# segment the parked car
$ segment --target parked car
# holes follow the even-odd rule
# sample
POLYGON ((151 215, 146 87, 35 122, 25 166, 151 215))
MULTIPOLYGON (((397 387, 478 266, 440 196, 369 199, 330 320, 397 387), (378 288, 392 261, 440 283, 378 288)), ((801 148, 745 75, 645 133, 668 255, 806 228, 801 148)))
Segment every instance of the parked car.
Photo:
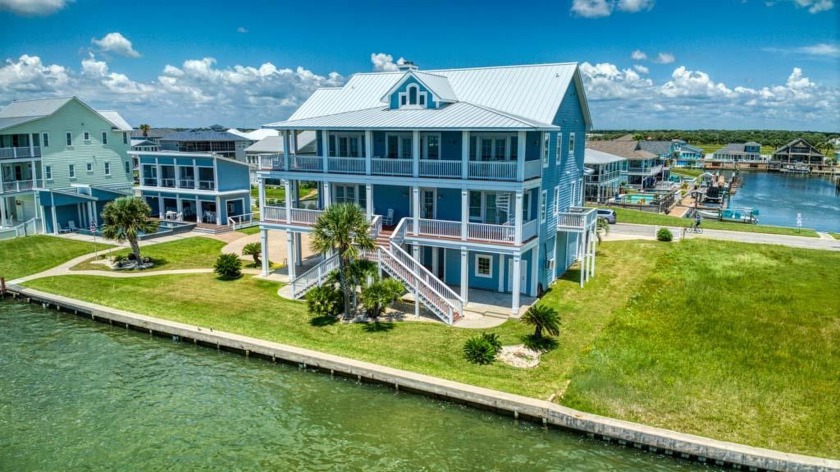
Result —
POLYGON ((608 223, 613 224, 617 223, 617 219, 615 211, 611 209, 599 209, 595 210, 598 218, 602 218, 606 219, 608 223))

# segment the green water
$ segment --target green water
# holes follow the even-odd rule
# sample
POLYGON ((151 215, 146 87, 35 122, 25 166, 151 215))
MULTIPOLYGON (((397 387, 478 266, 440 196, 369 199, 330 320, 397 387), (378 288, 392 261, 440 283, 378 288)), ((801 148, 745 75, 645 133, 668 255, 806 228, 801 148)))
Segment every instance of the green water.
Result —
POLYGON ((28 305, 0 301, 0 471, 57 470, 434 470, 699 470, 707 467, 604 443, 575 434, 559 431, 416 395, 398 394, 382 386, 363 385, 347 380, 169 340, 157 338, 28 305))

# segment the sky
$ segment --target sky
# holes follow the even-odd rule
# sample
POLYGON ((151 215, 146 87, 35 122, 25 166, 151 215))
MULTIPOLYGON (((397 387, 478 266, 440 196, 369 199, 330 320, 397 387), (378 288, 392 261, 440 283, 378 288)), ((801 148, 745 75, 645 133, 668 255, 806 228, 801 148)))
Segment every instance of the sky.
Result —
POLYGON ((428 0, 423 2, 381 1, 316 1, 244 0, 236 3, 216 1, 0 0, 0 106, 16 99, 75 95, 98 109, 117 109, 134 127, 144 122, 154 127, 202 127, 214 124, 248 129, 287 118, 318 87, 341 86, 353 73, 394 69, 401 59, 409 59, 425 69, 561 62, 579 62, 595 129, 776 129, 840 132, 840 10, 833 0, 649 0, 462 1, 428 0))

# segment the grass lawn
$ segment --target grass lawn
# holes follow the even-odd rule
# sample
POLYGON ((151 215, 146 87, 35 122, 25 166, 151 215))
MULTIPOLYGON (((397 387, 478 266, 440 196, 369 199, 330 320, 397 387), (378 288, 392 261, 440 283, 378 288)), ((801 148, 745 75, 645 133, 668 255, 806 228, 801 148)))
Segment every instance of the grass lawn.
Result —
POLYGON ((260 230, 259 226, 252 226, 250 227, 244 228, 236 230, 237 232, 248 235, 258 234, 260 230))
MULTIPOLYGON (((758 225, 730 222, 714 221, 704 219, 701 226, 705 229, 711 229, 735 231, 811 237, 819 237, 815 230, 805 228, 801 229, 787 227, 764 225, 758 225)), ((666 215, 616 207, 610 207, 616 211, 618 223, 628 223, 670 226, 687 227, 693 225, 693 220, 666 215)))
MULTIPOLYGON (((94 245, 88 242, 84 242, 44 235, 35 235, 37 236, 24 237, 0 242, 0 277, 5 277, 7 281, 46 270, 79 256, 94 252, 94 245)), ((97 248, 101 250, 113 246, 97 242, 97 248)))
POLYGON ((840 240, 840 233, 832 232, 831 231, 830 235, 836 239, 840 240))
POLYGON ((837 397, 840 387, 840 291, 840 253, 699 240, 693 240, 674 245, 658 262, 629 304, 621 309, 586 356, 578 364, 562 404, 600 414, 756 446, 835 458, 840 457, 840 407, 837 397))
MULTIPOLYGON (((149 257, 155 262, 155 266, 148 271, 160 270, 206 268, 212 268, 225 243, 214 239, 197 236, 141 247, 141 254, 145 257, 149 257)), ((71 268, 71 270, 97 270, 110 271, 111 269, 105 265, 92 263, 93 258, 71 268)), ((109 254, 110 258, 116 255, 127 255, 131 252, 129 248, 109 254)))
POLYGON ((693 178, 697 177, 707 171, 700 169, 690 168, 686 168, 670 167, 670 173, 673 174, 693 178))
MULTIPOLYGON (((725 147, 727 144, 698 144, 694 146, 700 147, 707 156, 711 158, 711 154, 725 147)), ((766 155, 771 154, 775 151, 774 147, 766 145, 762 145, 760 149, 760 153, 766 155)))
MULTIPOLYGON (((285 189, 281 186, 266 186, 266 198, 270 200, 278 200, 283 201, 285 198, 285 189)), ((317 188, 304 188, 303 186, 299 186, 298 194, 301 199, 307 198, 310 194, 317 195, 317 188)), ((259 197, 259 190, 257 186, 251 186, 251 198, 256 201, 259 197)))

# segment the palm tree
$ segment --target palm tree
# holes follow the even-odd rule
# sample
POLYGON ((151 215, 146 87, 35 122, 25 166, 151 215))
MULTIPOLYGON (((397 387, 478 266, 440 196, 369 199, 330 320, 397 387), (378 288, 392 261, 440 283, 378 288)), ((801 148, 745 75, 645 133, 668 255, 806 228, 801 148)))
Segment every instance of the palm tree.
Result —
POLYGON ((254 267, 258 267, 261 263, 260 258, 262 250, 260 242, 252 242, 243 246, 242 253, 243 256, 252 256, 254 263, 254 267))
POLYGON ((543 304, 536 304, 531 306, 522 318, 523 322, 535 327, 534 338, 541 339, 544 331, 550 336, 555 336, 559 335, 560 323, 560 318, 555 309, 543 304))
POLYGON ((596 235, 599 243, 601 243, 604 236, 609 234, 610 228, 609 223, 606 218, 600 217, 596 221, 596 235))
POLYGON ((138 127, 142 132, 143 137, 148 137, 148 134, 151 128, 151 126, 147 124, 142 124, 138 127))
POLYGON ((102 214, 103 223, 102 230, 103 237, 121 242, 128 240, 139 268, 142 260, 138 240, 141 233, 154 233, 158 227, 158 222, 147 219, 152 209, 140 198, 127 196, 118 198, 105 205, 102 214))
POLYGON ((339 261, 339 282, 344 298, 344 306, 345 316, 349 316, 351 291, 354 287, 348 270, 351 264, 358 256, 360 250, 371 250, 375 248, 375 242, 370 235, 370 224, 364 212, 355 204, 344 203, 330 206, 320 215, 313 226, 310 242, 311 249, 316 252, 323 253, 334 250, 338 255, 339 261))

